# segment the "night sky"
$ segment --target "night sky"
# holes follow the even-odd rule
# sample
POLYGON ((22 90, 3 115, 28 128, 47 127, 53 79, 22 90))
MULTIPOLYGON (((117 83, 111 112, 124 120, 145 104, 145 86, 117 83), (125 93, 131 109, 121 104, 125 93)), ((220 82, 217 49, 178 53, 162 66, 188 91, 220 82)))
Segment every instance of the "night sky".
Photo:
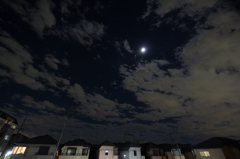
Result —
POLYGON ((63 137, 62 142, 79 138, 85 139, 87 142, 100 143, 107 139, 114 142, 123 141, 125 134, 133 134, 136 140, 144 140, 156 143, 172 143, 169 133, 178 132, 174 135, 178 142, 194 144, 209 138, 219 136, 239 139, 240 123, 240 13, 240 5, 238 1, 224 0, 140 0, 135 1, 123 0, 90 1, 86 0, 37 0, 33 1, 21 0, 1 0, 0 5, 0 109, 16 118, 20 125, 27 115, 27 120, 23 127, 25 132, 40 135, 48 134, 58 139, 65 119, 69 110, 71 110, 63 137), (140 52, 144 46, 146 52, 140 52))

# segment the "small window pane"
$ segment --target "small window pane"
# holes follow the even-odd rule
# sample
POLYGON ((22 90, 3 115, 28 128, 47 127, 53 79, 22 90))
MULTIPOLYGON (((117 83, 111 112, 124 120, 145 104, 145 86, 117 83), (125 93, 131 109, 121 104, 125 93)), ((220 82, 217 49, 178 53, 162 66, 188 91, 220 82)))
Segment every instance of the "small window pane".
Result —
POLYGON ((152 153, 153 151, 153 156, 158 156, 158 150, 153 150, 152 153))
POLYGON ((67 155, 75 155, 76 153, 76 148, 68 148, 67 153, 67 155))
POLYGON ((18 147, 14 147, 13 152, 13 154, 24 154, 26 149, 26 147, 22 147, 16 146, 18 147))
POLYGON ((83 156, 88 155, 88 149, 85 149, 85 147, 82 151, 82 155, 85 155, 83 156))
POLYGON ((173 150, 173 155, 176 156, 180 156, 179 153, 179 151, 177 150, 173 150))
POLYGON ((137 156, 137 151, 134 151, 134 156, 137 156))

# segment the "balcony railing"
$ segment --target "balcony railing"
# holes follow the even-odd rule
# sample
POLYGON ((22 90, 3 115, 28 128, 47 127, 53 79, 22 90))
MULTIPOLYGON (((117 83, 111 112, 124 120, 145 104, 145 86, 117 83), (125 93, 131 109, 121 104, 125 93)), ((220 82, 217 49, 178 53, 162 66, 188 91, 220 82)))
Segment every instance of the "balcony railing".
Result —
POLYGON ((81 153, 70 154, 66 153, 61 153, 61 155, 72 156, 86 156, 88 155, 84 155, 81 153))

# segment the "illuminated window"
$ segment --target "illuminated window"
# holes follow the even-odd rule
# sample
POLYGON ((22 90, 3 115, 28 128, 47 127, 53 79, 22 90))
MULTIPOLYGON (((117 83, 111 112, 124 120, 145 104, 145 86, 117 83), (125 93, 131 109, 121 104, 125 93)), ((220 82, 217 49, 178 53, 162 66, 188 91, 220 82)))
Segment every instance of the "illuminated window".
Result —
POLYGON ((68 148, 67 153, 67 155, 75 155, 76 153, 76 148, 68 148))
POLYGON ((5 135, 4 139, 7 140, 8 140, 9 136, 10 135, 5 135))
POLYGON ((11 154, 24 154, 25 151, 27 147, 23 147, 17 146, 13 148, 13 153, 11 154))
POLYGON ((84 156, 88 155, 88 149, 84 148, 83 147, 82 154, 84 156))
POLYGON ((205 157, 209 157, 210 155, 209 151, 200 151, 200 155, 205 157))
POLYGON ((108 150, 106 148, 105 153, 105 155, 108 155, 108 150))

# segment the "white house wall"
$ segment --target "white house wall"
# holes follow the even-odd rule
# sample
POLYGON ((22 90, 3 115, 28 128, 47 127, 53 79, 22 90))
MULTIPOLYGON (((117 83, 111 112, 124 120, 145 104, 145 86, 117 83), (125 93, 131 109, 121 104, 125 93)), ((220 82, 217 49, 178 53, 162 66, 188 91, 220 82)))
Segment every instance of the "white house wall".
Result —
POLYGON ((131 147, 129 150, 129 156, 130 158, 128 159, 141 159, 141 148, 139 147, 131 147), (137 156, 134 156, 134 151, 138 152, 137 153, 137 156))
POLYGON ((214 149, 194 149, 194 152, 196 156, 196 159, 207 159, 205 158, 214 159, 225 159, 225 157, 223 153, 221 148, 218 148, 214 149), (200 156, 200 151, 208 151, 210 155, 210 157, 208 157, 200 156))
POLYGON ((89 157, 90 152, 90 148, 89 147, 77 146, 64 146, 62 149, 62 154, 60 154, 59 159, 88 159, 89 157), (76 148, 76 154, 75 156, 71 155, 66 155, 68 148, 76 148), (84 149, 88 149, 88 154, 85 156, 86 155, 82 156, 82 150, 84 149))

